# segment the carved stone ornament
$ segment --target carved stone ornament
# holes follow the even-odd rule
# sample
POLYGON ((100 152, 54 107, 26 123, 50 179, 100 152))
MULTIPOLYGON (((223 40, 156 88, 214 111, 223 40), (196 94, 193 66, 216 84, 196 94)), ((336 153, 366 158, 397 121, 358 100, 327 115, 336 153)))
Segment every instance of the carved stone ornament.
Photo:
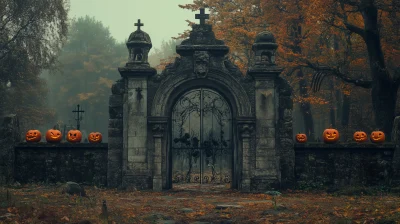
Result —
POLYGON ((164 133, 165 129, 165 125, 163 124, 154 124, 152 127, 153 136, 156 137, 162 137, 164 133))
POLYGON ((194 54, 194 73, 200 78, 204 78, 206 77, 208 72, 209 64, 210 57, 207 51, 195 51, 194 54))
POLYGON ((239 127, 239 131, 242 138, 249 138, 254 131, 254 124, 240 124, 239 127))

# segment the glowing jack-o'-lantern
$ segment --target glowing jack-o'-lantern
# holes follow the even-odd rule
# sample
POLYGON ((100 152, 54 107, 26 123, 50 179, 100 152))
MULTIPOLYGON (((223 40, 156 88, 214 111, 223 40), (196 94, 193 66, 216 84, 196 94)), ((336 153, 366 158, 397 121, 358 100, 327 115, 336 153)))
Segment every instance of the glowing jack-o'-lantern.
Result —
POLYGON ((306 134, 300 133, 298 134, 296 134, 296 141, 299 143, 305 143, 307 142, 307 138, 306 134))
POLYGON ((62 135, 60 131, 55 129, 49 129, 46 133, 46 141, 50 143, 57 143, 61 142, 62 138, 62 135))
POLYGON ((339 139, 339 131, 335 129, 329 128, 330 129, 325 129, 323 133, 323 136, 322 136, 325 143, 334 143, 338 141, 339 139))
POLYGON ((26 141, 29 142, 40 142, 41 140, 41 132, 38 130, 29 130, 26 134, 26 141))
POLYGON ((78 130, 70 130, 67 135, 67 141, 73 143, 77 143, 81 142, 82 138, 82 133, 78 130))
POLYGON ((91 132, 88 137, 89 142, 92 143, 101 143, 102 141, 102 134, 99 132, 91 132))
POLYGON ((381 131, 373 131, 370 136, 370 138, 371 142, 376 143, 381 143, 385 141, 385 134, 381 131))
POLYGON ((353 140, 357 142, 364 142, 368 140, 367 135, 365 132, 361 131, 356 131, 358 132, 355 132, 353 136, 353 140))

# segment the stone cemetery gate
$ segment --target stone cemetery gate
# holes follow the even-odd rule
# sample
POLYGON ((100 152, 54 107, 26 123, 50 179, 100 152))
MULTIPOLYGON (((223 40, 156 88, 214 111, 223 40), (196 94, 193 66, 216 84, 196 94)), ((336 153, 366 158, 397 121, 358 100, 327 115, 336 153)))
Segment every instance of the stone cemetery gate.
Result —
POLYGON ((208 17, 203 8, 196 16, 201 23, 193 25, 190 37, 177 46, 176 51, 180 55, 159 74, 148 64, 148 54, 152 46, 151 40, 148 34, 141 30, 142 22, 136 23, 137 29, 129 37, 127 44, 129 52, 129 60, 124 67, 119 68, 122 79, 113 85, 109 104, 109 141, 107 181, 110 187, 123 187, 134 186, 140 189, 152 189, 158 191, 171 188, 173 184, 185 182, 204 184, 223 184, 230 183, 231 187, 245 191, 254 191, 291 186, 294 181, 294 152, 292 138, 292 110, 291 91, 286 81, 279 77, 282 69, 275 65, 275 54, 277 47, 273 34, 266 30, 257 35, 253 48, 255 55, 255 62, 244 76, 228 58, 229 48, 220 40, 216 39, 211 26, 204 22, 208 17))

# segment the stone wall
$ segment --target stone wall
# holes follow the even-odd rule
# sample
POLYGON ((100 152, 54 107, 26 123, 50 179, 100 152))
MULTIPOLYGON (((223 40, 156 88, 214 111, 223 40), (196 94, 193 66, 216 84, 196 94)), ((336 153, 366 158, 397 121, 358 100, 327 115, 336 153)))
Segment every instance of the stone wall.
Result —
POLYGON ((123 145, 123 107, 125 88, 125 84, 124 80, 120 80, 112 85, 112 94, 109 99, 109 112, 108 143, 109 147, 108 152, 108 157, 107 178, 108 187, 120 187, 122 180, 122 167, 123 159, 122 161, 123 145))
POLYGON ((89 185, 106 186, 107 182, 107 174, 108 144, 104 143, 95 144, 81 143, 74 144, 70 143, 48 144, 50 143, 25 143, 18 144, 15 148, 15 180, 21 183, 39 182, 50 183, 72 181, 89 185))
POLYGON ((296 187, 300 189, 322 188, 329 187, 339 188, 347 186, 389 186, 393 177, 393 170, 392 166, 395 144, 389 143, 380 144, 366 143, 359 144, 355 143, 334 144, 314 143, 300 144, 296 143, 294 148, 295 150, 295 169, 296 187))
POLYGON ((18 120, 16 115, 8 115, 0 118, 0 185, 9 184, 13 183, 14 171, 14 157, 15 159, 14 150, 14 146, 20 141, 19 126, 18 120))
POLYGON ((292 90, 290 86, 286 80, 282 78, 277 78, 276 84, 277 86, 277 91, 279 95, 278 102, 278 110, 276 133, 276 149, 280 159, 280 172, 281 176, 280 183, 280 188, 285 189, 289 188, 293 188, 295 184, 294 174, 295 158, 295 153, 293 149, 293 119, 292 115, 293 109, 293 101, 291 96, 292 90))

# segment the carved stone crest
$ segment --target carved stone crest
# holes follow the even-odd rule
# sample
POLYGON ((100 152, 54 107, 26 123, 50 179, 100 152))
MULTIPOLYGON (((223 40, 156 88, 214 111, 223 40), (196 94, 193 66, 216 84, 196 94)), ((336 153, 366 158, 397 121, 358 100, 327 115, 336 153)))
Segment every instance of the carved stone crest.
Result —
POLYGON ((194 54, 194 73, 200 78, 204 78, 206 77, 208 72, 209 62, 210 57, 207 51, 195 51, 194 54))

